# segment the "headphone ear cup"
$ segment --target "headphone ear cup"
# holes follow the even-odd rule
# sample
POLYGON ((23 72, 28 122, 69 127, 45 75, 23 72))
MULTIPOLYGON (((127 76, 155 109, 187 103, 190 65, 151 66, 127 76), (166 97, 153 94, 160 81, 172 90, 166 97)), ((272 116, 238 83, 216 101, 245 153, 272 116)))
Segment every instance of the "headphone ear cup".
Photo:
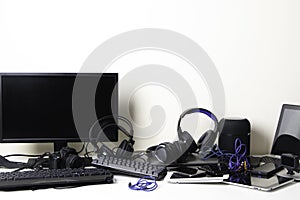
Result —
POLYGON ((200 149, 200 157, 203 158, 209 153, 213 146, 217 138, 217 132, 211 131, 213 130, 208 130, 201 136, 198 142, 200 149))
POLYGON ((186 143, 187 151, 187 153, 192 153, 196 151, 198 147, 192 136, 186 131, 185 131, 181 134, 180 141, 181 141, 186 143))
POLYGON ((85 164, 84 159, 80 157, 77 155, 71 154, 73 155, 70 155, 66 158, 65 163, 66 168, 81 168, 85 166, 85 164))
POLYGON ((201 148, 203 142, 205 138, 208 134, 208 131, 207 131, 203 134, 202 134, 197 143, 198 148, 201 148))
POLYGON ((168 143, 168 142, 158 145, 155 151, 155 155, 158 160, 166 164, 169 164, 175 162, 175 161, 180 162, 184 162, 186 159, 188 155, 188 147, 186 142, 182 141, 176 141, 173 143, 168 143))
POLYGON ((175 141, 175 142, 168 145, 168 163, 171 163, 179 161, 177 160, 182 157, 184 147, 181 145, 181 141, 175 141))
POLYGON ((162 143, 157 146, 154 153, 157 160, 158 160, 163 163, 169 163, 172 159, 172 154, 175 153, 171 151, 174 149, 172 145, 174 144, 167 142, 164 143, 162 143))
POLYGON ((116 152, 116 156, 119 157, 127 157, 125 158, 131 157, 131 156, 133 152, 134 151, 133 146, 131 143, 126 140, 123 140, 119 146, 116 152))

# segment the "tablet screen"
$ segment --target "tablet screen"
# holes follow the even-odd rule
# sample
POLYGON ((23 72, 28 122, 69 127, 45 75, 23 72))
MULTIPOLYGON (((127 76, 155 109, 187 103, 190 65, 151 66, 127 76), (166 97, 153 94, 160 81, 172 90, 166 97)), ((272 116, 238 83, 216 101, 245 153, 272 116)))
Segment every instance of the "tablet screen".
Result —
POLYGON ((244 187, 248 187, 254 189, 262 190, 267 191, 278 188, 279 187, 289 183, 293 182, 293 179, 291 178, 287 178, 275 175, 269 178, 261 178, 249 175, 251 174, 249 173, 245 174, 238 174, 232 175, 227 179, 223 181, 226 183, 232 184, 244 187))

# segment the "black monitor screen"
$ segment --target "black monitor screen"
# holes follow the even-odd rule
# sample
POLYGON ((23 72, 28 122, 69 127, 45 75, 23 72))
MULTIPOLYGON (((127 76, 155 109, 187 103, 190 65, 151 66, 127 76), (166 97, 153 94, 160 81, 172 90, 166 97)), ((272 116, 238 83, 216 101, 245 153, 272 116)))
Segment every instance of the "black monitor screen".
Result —
POLYGON ((276 136, 279 137, 284 134, 293 136, 294 137, 300 139, 300 109, 290 108, 285 108, 284 110, 283 108, 282 118, 280 123, 279 130, 276 136))
POLYGON ((280 155, 283 153, 291 153, 300 156, 300 105, 283 104, 281 111, 277 129, 276 132, 273 144, 271 153, 273 154, 280 155))
MULTIPOLYGON (((1 74, 0 78, 1 90, 1 105, 0 114, 1 118, 0 133, 1 142, 33 142, 42 141, 46 142, 59 141, 74 141, 87 140, 89 128, 95 121, 94 119, 88 122, 84 122, 85 126, 82 131, 85 133, 79 135, 74 121, 72 105, 73 99, 73 88, 76 76, 81 76, 81 82, 90 82, 92 79, 97 81, 94 97, 94 108, 97 118, 113 114, 113 109, 117 110, 117 95, 113 95, 114 90, 117 85, 118 78, 117 74, 112 73, 98 74, 70 74, 1 74)), ((104 132, 110 141, 117 141, 117 133, 116 129, 109 129, 104 132)), ((88 116, 83 116, 84 119, 93 119, 88 116)), ((85 105, 80 105, 84 110, 85 105)), ((82 95, 85 95, 83 90, 82 95)))

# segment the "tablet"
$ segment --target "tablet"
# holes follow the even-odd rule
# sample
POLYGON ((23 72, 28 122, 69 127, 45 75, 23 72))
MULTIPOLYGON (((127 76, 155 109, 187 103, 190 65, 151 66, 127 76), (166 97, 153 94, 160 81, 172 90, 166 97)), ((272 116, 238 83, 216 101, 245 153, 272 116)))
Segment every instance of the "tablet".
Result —
POLYGON ((250 173, 246 174, 240 175, 233 175, 223 181, 225 183, 243 187, 248 188, 264 191, 270 191, 278 188, 293 182, 293 178, 288 178, 275 175, 269 178, 262 178, 250 175, 250 173))
POLYGON ((174 171, 169 171, 166 177, 164 178, 170 183, 218 183, 223 182, 224 179, 228 179, 229 175, 210 175, 205 171, 202 170, 197 167, 196 168, 190 167, 182 167, 182 166, 177 168, 171 169, 174 171))
POLYGON ((169 183, 187 184, 190 183, 222 183, 225 178, 226 180, 229 176, 229 175, 215 176, 206 176, 202 177, 184 178, 180 178, 172 176, 172 172, 171 174, 167 174, 166 179, 169 183))

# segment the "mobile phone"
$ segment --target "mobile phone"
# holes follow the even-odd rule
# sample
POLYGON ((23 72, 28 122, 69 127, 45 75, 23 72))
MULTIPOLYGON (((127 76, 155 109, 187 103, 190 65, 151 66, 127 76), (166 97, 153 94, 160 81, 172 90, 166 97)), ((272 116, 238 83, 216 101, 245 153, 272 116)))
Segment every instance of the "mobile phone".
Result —
POLYGON ((258 167, 253 169, 252 171, 251 169, 251 174, 255 176, 257 176, 263 178, 269 178, 276 174, 278 172, 282 170, 283 168, 283 166, 279 166, 273 163, 266 163, 258 167))
POLYGON ((187 167, 177 167, 179 168, 172 169, 173 173, 172 178, 187 178, 204 177, 206 174, 206 172, 197 168, 187 167))

